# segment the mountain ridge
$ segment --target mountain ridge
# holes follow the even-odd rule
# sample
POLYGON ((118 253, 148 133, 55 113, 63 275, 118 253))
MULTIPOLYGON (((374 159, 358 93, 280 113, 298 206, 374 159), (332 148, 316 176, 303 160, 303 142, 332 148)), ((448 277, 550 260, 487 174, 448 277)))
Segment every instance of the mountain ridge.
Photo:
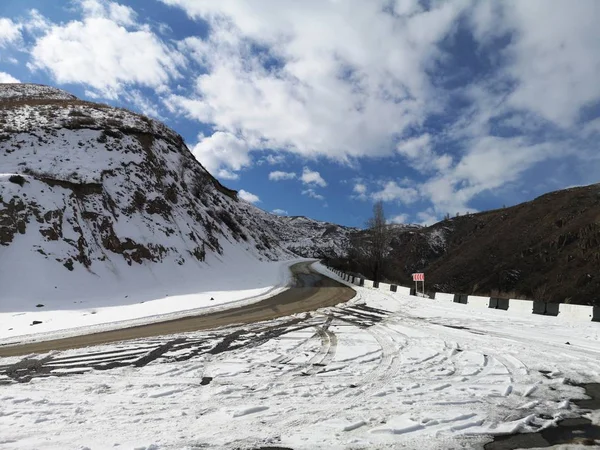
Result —
MULTIPOLYGON (((386 280, 411 286, 413 272, 426 272, 426 286, 432 290, 503 297, 525 298, 554 302, 566 302, 584 304, 600 304, 600 195, 600 183, 547 193, 515 206, 450 218, 427 227, 398 230, 393 236, 383 275, 386 280)), ((370 267, 341 259, 332 262, 336 267, 371 276, 370 267)))
POLYGON ((294 254, 279 245, 278 237, 271 233, 254 207, 238 199, 236 191, 227 188, 206 171, 186 147, 180 135, 157 121, 124 109, 79 100, 62 90, 38 85, 0 85, 0 277, 5 307, 17 308, 20 303, 31 303, 53 294, 76 298, 91 291, 97 297, 115 297, 139 287, 149 292, 163 285, 191 292, 200 281, 192 279, 201 276, 203 267, 212 267, 239 258, 257 262, 294 258, 294 254), (16 281, 24 274, 35 276, 36 283, 23 285, 16 281))

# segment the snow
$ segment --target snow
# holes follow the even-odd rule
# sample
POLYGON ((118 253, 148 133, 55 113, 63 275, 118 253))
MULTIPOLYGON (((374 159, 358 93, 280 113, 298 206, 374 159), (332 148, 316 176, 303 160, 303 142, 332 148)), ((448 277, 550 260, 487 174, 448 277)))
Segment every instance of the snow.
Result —
POLYGON ((278 216, 267 213, 251 205, 246 205, 249 214, 259 217, 264 221, 277 237, 278 241, 282 247, 286 248, 301 256, 318 258, 339 257, 345 255, 350 245, 350 234, 359 230, 358 228, 352 228, 315 220, 301 216, 297 217, 278 216))
MULTIPOLYGON (((297 321, 283 318, 263 323, 149 339, 50 354, 53 370, 60 370, 67 361, 69 370, 93 367, 93 354, 104 363, 111 354, 146 354, 156 347, 172 342, 172 349, 141 368, 129 363, 111 370, 90 370, 85 373, 33 378, 29 383, 0 384, 0 440, 13 449, 106 448, 254 448, 262 446, 289 447, 298 450, 320 448, 479 448, 494 435, 538 431, 569 417, 590 416, 569 400, 585 398, 584 390, 573 383, 600 382, 600 329, 595 322, 570 324, 553 317, 506 315, 506 311, 466 308, 461 305, 355 286, 358 294, 350 303, 296 316, 297 321), (226 338, 233 339, 227 352, 209 351, 226 338)), ((17 361, 0 359, 1 367, 17 361)))
POLYGON ((74 96, 64 91, 49 86, 30 84, 13 83, 9 84, 1 84, 0 97, 3 101, 14 100, 34 99, 71 100, 75 99, 74 96))
POLYGON ((427 241, 430 247, 434 250, 445 250, 447 245, 446 242, 446 238, 444 233, 445 229, 441 228, 433 229, 427 236, 427 241))
MULTIPOLYGON (((289 267, 303 259, 290 260, 281 262, 259 262, 251 258, 244 252, 232 246, 227 252, 228 260, 217 263, 201 272, 201 283, 191 283, 189 289, 192 293, 178 295, 176 290, 171 295, 155 292, 155 300, 149 300, 146 291, 135 292, 135 286, 143 286, 145 280, 135 277, 135 270, 130 267, 130 290, 126 299, 121 296, 105 299, 97 299, 93 294, 85 296, 82 292, 79 302, 72 304, 60 302, 61 291, 47 293, 46 302, 54 297, 57 308, 39 308, 34 311, 17 311, 18 305, 4 303, 0 304, 0 345, 15 341, 24 342, 45 340, 128 327, 136 325, 213 312, 217 310, 259 301, 281 292, 287 288, 291 278, 289 267), (35 326, 31 325, 34 320, 43 322, 35 326)), ((182 278, 181 267, 177 265, 172 274, 177 279, 182 278)), ((200 275, 188 274, 192 281, 200 275)), ((61 278, 57 276, 55 282, 61 285, 61 278)))
POLYGON ((0 85, 0 98, 7 101, 0 113, 0 219, 2 223, 0 253, 0 343, 50 338, 196 314, 260 299, 279 292, 287 282, 289 261, 295 256, 282 247, 268 225, 274 218, 243 202, 214 182, 184 145, 181 137, 158 122, 121 109, 79 101, 63 91, 38 85, 0 85))

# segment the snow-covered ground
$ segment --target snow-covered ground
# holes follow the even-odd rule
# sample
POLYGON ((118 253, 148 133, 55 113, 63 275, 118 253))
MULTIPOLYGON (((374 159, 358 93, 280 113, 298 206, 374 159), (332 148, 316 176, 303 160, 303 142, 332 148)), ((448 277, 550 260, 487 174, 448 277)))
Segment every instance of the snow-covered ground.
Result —
POLYGON ((264 261, 280 261, 296 257, 279 244, 278 236, 271 233, 267 214, 238 199, 235 192, 224 187, 208 174, 187 148, 182 138, 159 122, 121 109, 80 101, 64 91, 38 85, 0 84, 0 225, 0 341, 31 333, 52 332, 74 327, 89 326, 211 306, 265 294, 283 283, 277 267, 264 261))
MULTIPOLYGON (((163 269, 160 273, 165 282, 162 286, 154 280, 145 280, 141 277, 153 273, 148 269, 151 265, 129 267, 130 277, 126 283, 116 286, 114 296, 100 299, 92 289, 88 294, 82 292, 77 301, 72 301, 72 294, 66 301, 61 299, 62 290, 73 289, 74 280, 66 270, 56 274, 56 284, 64 288, 48 292, 42 301, 47 304, 39 308, 20 310, 18 303, 0 302, 0 345, 16 341, 23 342, 36 341, 96 332, 211 312, 220 309, 255 302, 283 291, 287 288, 291 278, 290 266, 305 259, 298 259, 279 262, 258 261, 241 247, 225 242, 226 257, 210 254, 204 268, 174 266, 171 275, 163 269), (152 281, 153 290, 149 292, 143 288, 152 281), (40 321, 40 324, 32 325, 33 321, 40 321)), ((60 272, 60 266, 48 264, 45 270, 55 267, 60 272)), ((103 283, 102 278, 98 276, 98 284, 103 283)))
POLYGON ((22 358, 0 358, 0 410, 0 449, 83 449, 167 449, 289 447, 294 449, 341 448, 478 448, 494 434, 537 431, 563 418, 583 415, 570 400, 584 397, 584 391, 572 383, 600 382, 600 326, 596 323, 569 324, 548 316, 509 317, 502 311, 473 310, 466 306, 355 287, 359 295, 349 304, 265 323, 135 341, 39 356, 35 372, 5 369, 22 358))

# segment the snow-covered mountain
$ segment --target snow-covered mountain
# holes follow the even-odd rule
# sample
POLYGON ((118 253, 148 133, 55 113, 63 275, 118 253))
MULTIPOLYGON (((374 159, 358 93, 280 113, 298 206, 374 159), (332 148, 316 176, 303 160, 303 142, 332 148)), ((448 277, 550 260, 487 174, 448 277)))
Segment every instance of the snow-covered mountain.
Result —
MULTIPOLYGON (((4 308, 22 309, 25 303, 56 297, 76 299, 81 295, 103 298, 134 290, 152 290, 165 285, 178 286, 182 292, 194 289, 211 267, 233 270, 232 264, 241 261, 262 261, 288 259, 294 256, 287 248, 300 228, 286 228, 287 219, 271 215, 237 198, 237 193, 224 187, 205 170, 189 151, 180 136, 159 122, 123 109, 82 101, 63 91, 45 86, 18 84, 0 85, 0 287, 0 301, 4 308), (279 242, 282 236, 287 237, 283 245, 279 242)), ((311 235, 298 238, 302 242, 311 235)))
POLYGON ((281 245, 299 256, 314 258, 338 258, 345 255, 350 244, 350 235, 358 230, 358 229, 315 220, 302 216, 277 216, 262 212, 264 221, 269 224, 270 229, 277 237, 281 245))

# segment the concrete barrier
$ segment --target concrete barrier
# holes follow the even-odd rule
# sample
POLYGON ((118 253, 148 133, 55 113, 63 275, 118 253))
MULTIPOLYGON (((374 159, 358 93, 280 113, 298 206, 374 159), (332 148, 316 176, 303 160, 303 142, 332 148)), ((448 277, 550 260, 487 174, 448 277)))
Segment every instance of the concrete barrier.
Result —
POLYGON ((509 309, 509 299, 503 298, 497 298, 497 302, 496 309, 502 310, 506 310, 505 311, 509 309))
POLYGON ((411 291, 411 288, 409 287, 402 286, 398 285, 397 287, 396 285, 396 292, 403 295, 410 295, 411 291))
POLYGON ((533 308, 533 314, 544 315, 545 315, 546 309, 546 302, 540 301, 534 301, 533 308))
POLYGON ((533 314, 533 300, 528 300, 510 299, 509 301, 508 312, 522 315, 533 314))
POLYGON ((398 292, 405 295, 409 295, 411 290, 411 288, 410 287, 402 286, 398 286, 398 288, 397 292, 398 292))
POLYGON ((386 283, 379 283, 379 289, 383 291, 391 291, 391 285, 386 283))
POLYGON ((455 294, 454 297, 453 302, 456 303, 463 304, 467 304, 468 302, 468 296, 465 294, 455 294))
POLYGON ((553 316, 557 316, 559 312, 559 304, 555 303, 549 303, 542 301, 534 301, 533 308, 533 314, 553 316))
POLYGON ((554 316, 558 316, 559 312, 559 304, 557 303, 546 303, 546 308, 545 315, 554 316))
POLYGON ((363 286, 366 287, 370 287, 370 288, 374 287, 373 280, 365 279, 364 280, 363 286))
POLYGON ((453 302, 454 300, 454 294, 450 294, 446 293, 436 292, 435 297, 436 300, 446 301, 453 302))
POLYGON ((572 321, 592 321, 593 315, 593 306, 580 305, 570 304, 563 304, 565 303, 559 305, 559 311, 558 318, 560 319, 572 321))
POLYGON ((359 286, 365 287, 363 286, 365 286, 365 282, 366 280, 364 278, 360 278, 359 281, 359 286))
POLYGON ((592 320, 595 322, 600 322, 600 306, 594 306, 593 309, 593 316, 592 320))
POLYGON ((436 293, 437 292, 431 291, 426 291, 425 295, 426 294, 430 299, 435 299, 436 293))
POLYGON ((470 295, 468 297, 468 303, 467 303, 470 307, 477 308, 485 308, 485 309, 489 308, 490 302, 490 297, 486 297, 470 295))

